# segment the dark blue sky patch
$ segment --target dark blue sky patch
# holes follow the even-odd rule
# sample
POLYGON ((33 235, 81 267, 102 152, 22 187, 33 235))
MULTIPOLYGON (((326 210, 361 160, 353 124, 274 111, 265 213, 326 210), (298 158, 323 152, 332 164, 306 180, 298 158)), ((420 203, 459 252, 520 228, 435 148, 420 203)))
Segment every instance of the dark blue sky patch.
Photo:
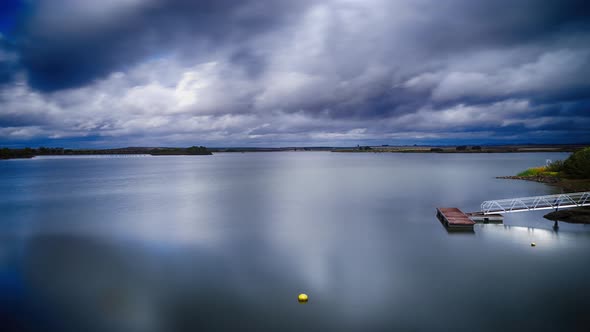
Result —
POLYGON ((19 16, 24 6, 23 0, 2 0, 0 3, 0 32, 4 35, 10 35, 14 28, 17 23, 18 16, 19 16))

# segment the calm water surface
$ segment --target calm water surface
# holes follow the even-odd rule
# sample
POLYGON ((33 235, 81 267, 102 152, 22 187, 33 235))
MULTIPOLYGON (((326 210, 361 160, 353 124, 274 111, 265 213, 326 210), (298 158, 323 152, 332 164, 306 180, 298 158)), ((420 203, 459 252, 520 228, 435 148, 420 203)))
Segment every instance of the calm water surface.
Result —
POLYGON ((590 329, 590 226, 562 224, 557 233, 539 211, 506 215, 505 225, 477 225, 473 234, 448 234, 434 216, 436 206, 456 206, 466 211, 477 210, 483 200, 558 193, 558 189, 539 183, 494 179, 499 175, 511 175, 528 167, 545 164, 546 159, 565 159, 567 154, 546 153, 510 154, 355 154, 320 152, 217 154, 212 156, 45 158, 0 161, 0 318, 3 331, 206 331, 210 330, 307 331, 407 331, 454 330, 477 331, 521 330, 586 331, 590 329), (297 304, 297 295, 303 291, 311 296, 308 305, 297 304))

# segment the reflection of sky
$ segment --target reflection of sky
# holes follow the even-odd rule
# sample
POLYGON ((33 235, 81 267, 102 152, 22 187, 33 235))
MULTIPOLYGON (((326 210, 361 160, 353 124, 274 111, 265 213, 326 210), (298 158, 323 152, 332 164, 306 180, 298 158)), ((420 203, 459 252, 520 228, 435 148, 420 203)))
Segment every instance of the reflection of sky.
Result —
POLYGON ((4 270, 21 271, 31 298, 22 305, 29 311, 33 303, 45 304, 55 320, 71 317, 70 331, 92 326, 98 331, 166 331, 182 325, 191 330, 248 327, 258 330, 321 329, 434 329, 440 324, 458 329, 476 326, 502 327, 517 319, 542 316, 531 328, 559 321, 567 327, 570 303, 590 304, 582 295, 590 270, 578 263, 588 259, 590 233, 581 225, 561 225, 557 233, 539 213, 506 215, 506 225, 478 225, 474 234, 447 234, 434 216, 434 206, 476 207, 484 199, 549 193, 553 189, 538 183, 496 180, 494 175, 512 173, 547 157, 529 154, 471 156, 342 154, 328 153, 276 153, 270 154, 221 154, 204 158, 179 157, 173 158, 19 161, 0 181, 0 188, 12 192, 0 204, 6 215, 6 246, 4 270), (530 307, 531 302, 561 300, 562 309, 530 307), (303 307, 296 303, 297 293, 308 292, 311 303, 303 307), (439 309, 452 308, 465 314, 459 322, 439 309), (544 287, 555 282, 568 282, 557 291, 544 287), (482 317, 482 305, 490 314, 482 317))
POLYGON ((477 237, 489 238, 497 241, 520 247, 529 245, 534 242, 537 245, 534 250, 571 249, 576 248, 580 246, 579 241, 590 241, 589 228, 582 225, 573 225, 563 222, 559 222, 559 228, 556 230, 552 228, 553 221, 544 220, 545 228, 503 225, 478 225, 477 237), (564 230, 569 228, 574 229, 575 232, 564 230), (586 232, 577 232, 581 229, 586 229, 586 232))

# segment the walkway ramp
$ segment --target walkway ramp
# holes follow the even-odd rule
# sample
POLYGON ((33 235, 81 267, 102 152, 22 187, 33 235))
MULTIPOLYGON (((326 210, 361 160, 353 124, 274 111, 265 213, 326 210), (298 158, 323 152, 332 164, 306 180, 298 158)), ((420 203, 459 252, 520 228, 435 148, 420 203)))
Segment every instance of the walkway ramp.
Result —
POLYGON ((495 214, 499 214, 530 211, 555 209, 590 206, 590 192, 578 192, 576 193, 560 194, 506 199, 485 201, 481 205, 481 211, 484 215, 495 214))

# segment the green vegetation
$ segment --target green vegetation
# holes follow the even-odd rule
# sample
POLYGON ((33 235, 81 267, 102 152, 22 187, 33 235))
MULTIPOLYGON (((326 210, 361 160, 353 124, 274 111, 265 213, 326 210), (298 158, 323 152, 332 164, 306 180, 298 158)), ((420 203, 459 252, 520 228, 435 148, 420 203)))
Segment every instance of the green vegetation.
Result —
POLYGON ((518 174, 517 176, 521 176, 525 177, 530 176, 557 176, 559 172, 551 172, 547 170, 547 167, 533 167, 535 168, 530 168, 518 174))
POLYGON ((548 165, 545 167, 547 172, 555 172, 559 173, 559 172, 563 171, 563 166, 564 162, 562 160, 558 160, 552 162, 548 165))
POLYGON ((91 150, 92 149, 77 150, 58 148, 52 148, 40 147, 36 149, 29 148, 19 149, 0 148, 0 159, 27 158, 31 158, 35 156, 50 155, 97 155, 120 154, 139 154, 162 155, 210 155, 213 153, 203 146, 194 146, 187 148, 162 148, 140 147, 133 147, 113 149, 109 149, 91 150))
POLYGON ((585 148, 576 152, 567 159, 563 164, 563 171, 567 177, 577 179, 590 179, 590 147, 585 148))
POLYGON ((33 149, 28 148, 20 149, 13 149, 3 148, 1 149, 0 150, 0 159, 24 158, 32 158, 35 154, 35 150, 33 149))
POLYGON ((590 147, 588 147, 577 151, 564 161, 555 161, 546 166, 530 168, 518 174, 519 177, 557 177, 569 179, 590 179, 590 147))
POLYGON ((193 146, 188 148, 159 148, 149 151, 149 154, 154 155, 210 155, 212 154, 206 147, 202 146, 193 146))

